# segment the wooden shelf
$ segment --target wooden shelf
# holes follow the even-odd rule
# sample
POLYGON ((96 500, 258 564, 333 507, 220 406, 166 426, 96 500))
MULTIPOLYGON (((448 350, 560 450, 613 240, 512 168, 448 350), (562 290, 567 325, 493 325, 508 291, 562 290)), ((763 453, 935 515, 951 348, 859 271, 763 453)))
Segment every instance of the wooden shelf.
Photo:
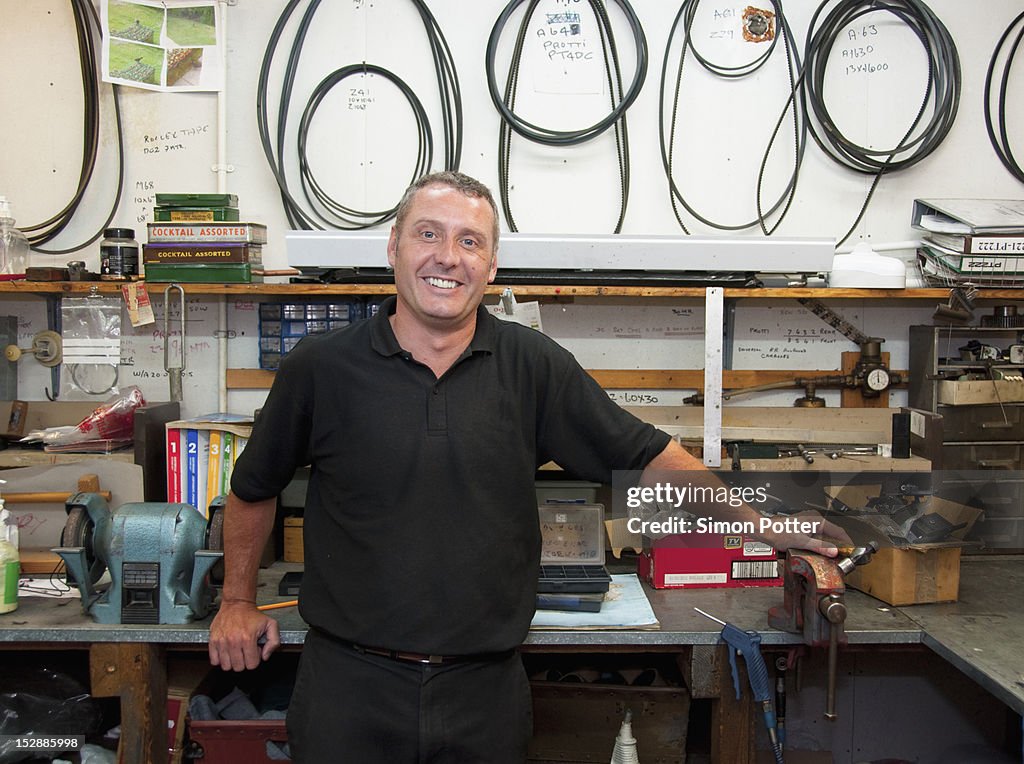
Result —
MULTIPOLYGON (((232 295, 238 297, 353 295, 387 295, 396 293, 394 284, 309 284, 303 283, 211 284, 182 284, 187 293, 201 295, 232 295)), ((947 289, 923 288, 919 289, 775 288, 750 288, 730 287, 723 290, 726 298, 752 299, 803 298, 834 299, 911 299, 946 300, 949 293, 947 289)), ((602 285, 537 285, 512 285, 517 297, 575 298, 580 297, 699 298, 704 298, 705 287, 649 287, 602 285)), ((94 288, 101 294, 118 294, 123 282, 104 281, 96 282, 44 282, 0 281, 0 294, 87 296, 94 288)), ((1024 300, 1024 289, 983 289, 978 291, 976 299, 1024 300)), ((148 283, 148 287, 153 295, 164 292, 167 283, 148 283)), ((499 295, 506 285, 495 284, 486 288, 489 295, 499 295)))
MULTIPOLYGON (((703 390, 703 369, 665 370, 603 370, 591 369, 587 372, 605 389, 637 389, 660 390, 692 389, 703 390)), ((796 377, 811 378, 833 376, 843 373, 838 370, 734 370, 726 369, 723 373, 723 388, 728 389, 738 389, 791 380, 796 377)), ((261 369, 234 368, 226 370, 226 388, 238 390, 245 389, 256 390, 269 389, 273 381, 275 372, 261 369)), ((895 371, 903 380, 908 377, 908 371, 895 371)), ((904 383, 896 387, 906 387, 904 383)), ((795 384, 792 389, 797 390, 795 384)))

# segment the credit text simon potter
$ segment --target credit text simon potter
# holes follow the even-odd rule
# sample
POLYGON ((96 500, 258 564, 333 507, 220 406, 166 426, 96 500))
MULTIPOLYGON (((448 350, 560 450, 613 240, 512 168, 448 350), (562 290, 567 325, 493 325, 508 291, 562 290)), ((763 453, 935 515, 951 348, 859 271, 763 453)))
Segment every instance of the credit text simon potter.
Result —
MULTIPOLYGON (((661 510, 713 504, 720 504, 735 508, 767 502, 768 496, 765 487, 713 486, 687 484, 683 486, 657 482, 654 486, 635 486, 627 489, 627 507, 634 510, 649 505, 661 510)), ((788 533, 814 534, 820 530, 821 522, 776 516, 747 521, 724 521, 707 518, 662 517, 656 520, 647 520, 637 517, 630 518, 627 523, 628 532, 657 536, 668 534, 695 533, 741 534, 788 533)))

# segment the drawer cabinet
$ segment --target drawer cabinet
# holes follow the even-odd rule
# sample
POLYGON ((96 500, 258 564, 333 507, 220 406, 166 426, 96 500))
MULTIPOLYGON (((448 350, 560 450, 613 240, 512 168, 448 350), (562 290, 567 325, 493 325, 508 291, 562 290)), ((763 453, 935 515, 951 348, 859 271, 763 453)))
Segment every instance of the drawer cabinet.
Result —
POLYGON ((989 327, 911 326, 910 331, 910 378, 908 393, 909 406, 939 414, 942 418, 942 444, 932 456, 934 469, 940 470, 933 488, 945 498, 981 508, 985 514, 972 529, 969 540, 981 542, 983 549, 998 552, 1024 550, 1024 458, 1024 383, 1020 347, 1024 333, 1024 327, 989 327), (974 402, 951 405, 950 400, 974 402))

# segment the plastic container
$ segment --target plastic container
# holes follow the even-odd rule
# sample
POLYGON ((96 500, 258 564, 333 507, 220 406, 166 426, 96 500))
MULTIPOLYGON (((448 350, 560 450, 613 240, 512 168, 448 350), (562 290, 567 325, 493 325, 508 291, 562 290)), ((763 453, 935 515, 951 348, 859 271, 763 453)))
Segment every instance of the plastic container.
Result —
POLYGON ((100 245, 100 270, 101 276, 115 277, 139 276, 139 243, 134 239, 135 234, 134 230, 129 228, 106 228, 104 232, 104 238, 100 245))
POLYGON ((15 223, 8 200, 4 196, 0 196, 0 278, 5 279, 23 278, 28 265, 29 245, 24 233, 15 227, 15 223))
POLYGON ((15 610, 18 605, 18 585, 20 573, 20 559, 17 543, 17 526, 7 522, 14 520, 3 506, 3 500, 0 498, 0 614, 7 613, 15 610))
POLYGON ((300 303, 261 303, 259 313, 259 364, 261 369, 276 370, 283 356, 290 352, 301 339, 308 335, 325 333, 345 326, 364 317, 364 304, 361 298, 355 297, 348 299, 337 299, 330 302, 309 301, 300 303))

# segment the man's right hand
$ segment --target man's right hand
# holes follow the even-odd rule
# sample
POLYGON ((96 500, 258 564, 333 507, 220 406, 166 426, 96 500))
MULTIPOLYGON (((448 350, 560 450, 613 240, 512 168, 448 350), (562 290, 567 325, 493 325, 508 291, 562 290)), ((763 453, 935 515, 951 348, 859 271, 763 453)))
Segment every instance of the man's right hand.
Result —
POLYGON ((239 671, 255 669, 261 661, 267 660, 280 644, 279 626, 277 621, 256 608, 254 604, 248 602, 222 603, 210 627, 209 650, 211 664, 227 671, 239 671))

